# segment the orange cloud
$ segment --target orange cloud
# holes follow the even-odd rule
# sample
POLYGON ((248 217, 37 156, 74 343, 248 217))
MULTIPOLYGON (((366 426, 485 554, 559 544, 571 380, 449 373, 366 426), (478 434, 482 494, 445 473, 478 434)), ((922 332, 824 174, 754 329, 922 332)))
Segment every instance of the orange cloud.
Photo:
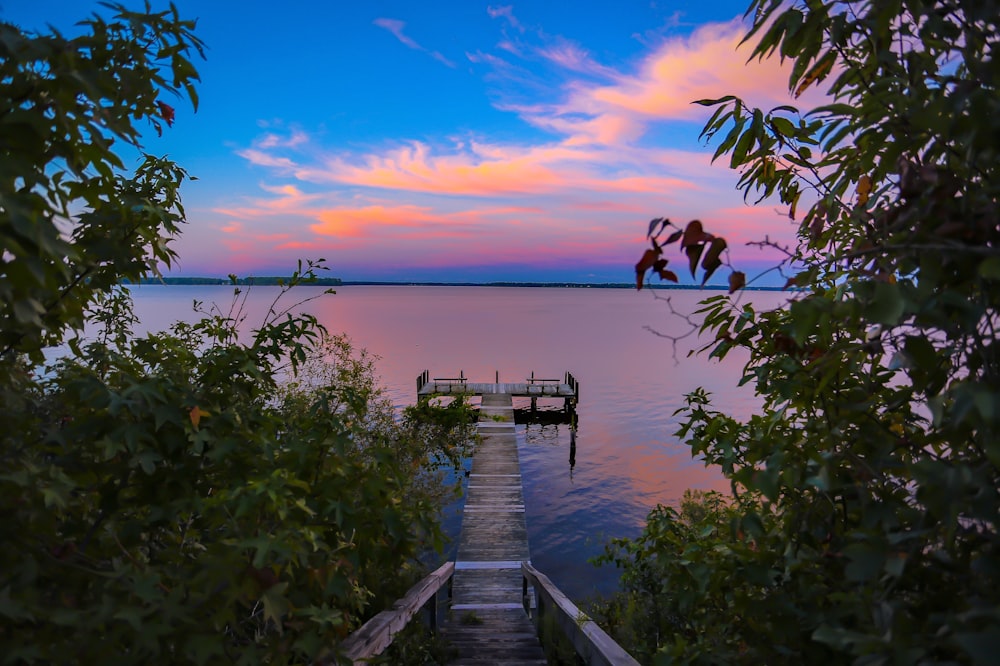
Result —
MULTIPOLYGON (((598 84, 573 80, 565 86, 567 97, 559 103, 532 107, 506 107, 518 111, 526 121, 538 127, 567 135, 567 143, 582 145, 590 143, 617 145, 637 140, 651 124, 672 120, 692 121, 707 118, 706 109, 692 103, 697 100, 718 98, 730 94, 741 97, 750 104, 769 108, 791 102, 787 86, 791 66, 777 58, 747 62, 751 49, 749 44, 739 45, 747 29, 740 19, 725 23, 703 25, 688 37, 665 40, 640 62, 634 73, 620 73, 591 61, 585 51, 569 47, 542 49, 541 53, 554 62, 572 70, 599 75, 611 83, 598 84)), ((807 108, 823 101, 822 91, 818 88, 808 92, 802 102, 807 108)))
MULTIPOLYGON (((631 266, 644 240, 645 221, 665 214, 681 224, 695 217, 729 240, 732 253, 744 253, 746 241, 791 237, 795 227, 772 206, 742 207, 742 194, 734 189, 738 175, 721 165, 711 166, 711 152, 672 148, 668 134, 679 120, 689 143, 693 140, 690 121, 708 113, 690 101, 733 93, 765 106, 787 102, 787 69, 775 61, 743 66, 748 52, 736 48, 744 29, 739 21, 701 27, 687 37, 662 41, 628 72, 615 71, 594 61, 586 50, 562 39, 537 47, 505 39, 499 48, 515 58, 544 58, 567 77, 564 86, 544 88, 556 97, 515 104, 502 99, 496 105, 551 135, 545 139, 513 144, 470 133, 447 141, 409 140, 355 151, 343 147, 325 148, 298 129, 279 136, 271 128, 238 155, 271 174, 259 197, 218 205, 213 211, 233 220, 221 227, 232 243, 256 244, 259 253, 350 249, 349 262, 406 261, 409 265, 578 262, 631 266)), ((468 55, 471 63, 492 69, 506 84, 526 82, 531 72, 489 54, 468 55)), ((380 25, 404 42, 403 23, 386 19, 380 25)), ((497 7, 490 13, 517 28, 511 8, 497 7)))
POLYGON ((385 231, 389 229, 397 234, 406 230, 419 231, 421 236, 438 238, 468 235, 467 223, 458 221, 447 215, 435 214, 424 208, 410 205, 391 206, 373 205, 359 208, 342 208, 321 210, 314 214, 319 223, 310 225, 310 229, 313 233, 326 236, 349 237, 371 237, 382 236, 385 231))
POLYGON ((691 104, 695 100, 733 94, 757 103, 777 105, 788 101, 787 83, 789 68, 776 59, 747 63, 750 46, 739 47, 746 28, 739 19, 723 24, 710 24, 700 27, 686 40, 668 40, 645 60, 636 75, 621 77, 615 85, 592 88, 581 92, 577 104, 591 104, 608 109, 616 109, 644 116, 693 119, 703 116, 703 110, 691 104))

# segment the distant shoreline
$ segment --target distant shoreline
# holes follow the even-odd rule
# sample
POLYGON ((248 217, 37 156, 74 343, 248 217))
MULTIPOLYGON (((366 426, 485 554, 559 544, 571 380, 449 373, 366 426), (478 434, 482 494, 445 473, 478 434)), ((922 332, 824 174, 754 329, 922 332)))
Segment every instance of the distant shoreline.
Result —
MULTIPOLYGON (((635 283, 522 282, 512 281, 468 282, 400 281, 380 281, 344 280, 337 278, 319 278, 305 286, 388 286, 455 287, 498 287, 541 288, 635 289, 635 283)), ((272 286, 288 283, 289 277, 262 276, 237 279, 235 283, 225 278, 199 277, 179 277, 145 278, 140 281, 139 285, 196 286, 252 286, 272 286)), ((729 290, 726 285, 694 285, 653 284, 643 285, 643 289, 667 290, 701 290, 720 291, 729 290)), ((745 291, 784 291, 782 287, 744 287, 745 291)))
MULTIPOLYGON (((288 284, 290 277, 270 276, 250 276, 245 278, 238 278, 234 281, 228 278, 198 277, 179 277, 143 278, 137 283, 141 285, 192 286, 250 286, 254 285, 261 286, 274 286, 288 284)), ((340 286, 343 282, 338 278, 317 278, 307 283, 312 286, 340 286)), ((123 284, 127 285, 136 284, 124 279, 123 284)))

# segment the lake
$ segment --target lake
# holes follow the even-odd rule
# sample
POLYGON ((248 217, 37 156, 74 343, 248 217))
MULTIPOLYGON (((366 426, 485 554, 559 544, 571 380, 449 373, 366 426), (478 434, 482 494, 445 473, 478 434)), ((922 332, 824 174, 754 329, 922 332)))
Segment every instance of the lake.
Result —
MULTIPOLYGON (((569 463, 569 431, 567 425, 519 425, 517 429, 532 562, 575 600, 616 589, 617 572, 611 568, 597 569, 588 562, 609 538, 638 535, 649 509, 658 503, 676 504, 686 488, 729 490, 717 469, 706 469, 674 435, 679 421, 672 414, 683 405, 684 394, 700 386, 713 393, 716 407, 740 418, 751 414, 758 403, 750 389, 736 387, 745 356, 734 354, 723 361, 687 356, 688 349, 705 344, 692 336, 680 342, 675 353, 670 341, 646 329, 677 336, 687 325, 670 310, 693 314, 699 300, 720 292, 683 290, 637 292, 631 289, 410 286, 344 286, 303 306, 333 332, 345 332, 358 345, 379 356, 378 374, 398 409, 415 402, 416 376, 427 368, 433 376, 456 376, 461 371, 473 381, 523 381, 533 372, 540 377, 562 377, 568 370, 581 382, 575 465, 569 463)), ((161 330, 177 319, 195 319, 191 306, 194 299, 228 310, 232 287, 145 285, 131 288, 142 330, 161 330)), ((259 323, 278 288, 253 287, 247 305, 249 326, 259 323)), ((779 292, 744 292, 757 306, 768 307, 784 303, 788 296, 779 292)), ((454 534, 459 529, 458 506, 451 508, 446 525, 454 534)), ((299 298, 320 293, 319 287, 300 287, 299 298)))

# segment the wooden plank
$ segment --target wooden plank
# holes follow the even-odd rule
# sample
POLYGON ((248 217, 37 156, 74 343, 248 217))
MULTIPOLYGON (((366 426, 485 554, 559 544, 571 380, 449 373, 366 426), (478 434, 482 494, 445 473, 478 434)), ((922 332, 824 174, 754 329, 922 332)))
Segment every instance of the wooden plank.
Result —
POLYGON ((530 558, 529 554, 512 399, 507 384, 470 387, 482 392, 479 428, 481 439, 474 452, 452 587, 452 612, 442 632, 459 654, 455 664, 545 664, 544 652, 527 614, 523 608, 521 562, 530 558))
POLYGON ((535 588, 539 617, 550 612, 554 614, 556 623, 571 642, 580 657, 590 666, 639 666, 638 662, 560 591, 549 578, 537 570, 528 562, 523 562, 522 569, 524 577, 535 588))

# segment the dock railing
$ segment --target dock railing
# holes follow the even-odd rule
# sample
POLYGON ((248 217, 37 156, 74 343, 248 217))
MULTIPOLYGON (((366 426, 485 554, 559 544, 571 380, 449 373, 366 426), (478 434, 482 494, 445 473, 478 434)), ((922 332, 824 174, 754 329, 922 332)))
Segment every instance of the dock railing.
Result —
POLYGON ((583 661, 590 666, 639 666, 638 662, 555 586, 548 577, 537 570, 528 562, 522 562, 523 586, 523 598, 526 612, 531 616, 533 611, 529 606, 529 585, 533 587, 536 606, 534 617, 536 629, 540 629, 542 618, 549 615, 553 617, 555 626, 567 638, 583 661))
POLYGON ((450 584, 455 568, 455 562, 447 562, 412 587, 403 598, 395 602, 391 609, 380 612, 354 632, 338 646, 337 652, 316 663, 328 666, 347 664, 367 664, 374 657, 380 654, 392 643, 394 636, 404 628, 421 609, 428 609, 430 629, 436 632, 438 612, 437 602, 438 592, 444 587, 450 584))
POLYGON ((575 377, 571 373, 567 372, 565 374, 565 383, 570 386, 574 393, 577 399, 579 398, 579 383, 575 377))
MULTIPOLYGON (((555 586, 550 579, 527 562, 521 562, 524 609, 535 622, 536 630, 540 631, 542 618, 551 616, 555 627, 566 637, 586 665, 591 666, 639 666, 638 662, 555 586), (535 608, 529 607, 532 597, 535 601, 535 608), (530 585, 534 594, 528 594, 530 585)), ((427 609, 431 631, 436 631, 438 612, 437 598, 440 590, 449 585, 456 567, 454 562, 447 562, 411 588, 403 598, 395 602, 391 609, 380 612, 341 642, 336 651, 315 662, 322 666, 358 665, 365 664, 382 653, 392 643, 395 636, 423 609, 427 609)))

